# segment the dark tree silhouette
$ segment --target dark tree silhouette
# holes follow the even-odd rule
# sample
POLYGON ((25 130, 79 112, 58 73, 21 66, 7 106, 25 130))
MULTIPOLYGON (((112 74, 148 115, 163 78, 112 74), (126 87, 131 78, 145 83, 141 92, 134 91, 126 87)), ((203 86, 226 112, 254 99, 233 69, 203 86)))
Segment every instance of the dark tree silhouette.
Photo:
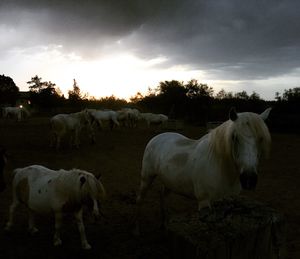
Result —
POLYGON ((213 96, 214 91, 212 87, 210 87, 206 84, 204 84, 198 83, 198 81, 194 79, 191 79, 185 86, 185 87, 187 91, 187 96, 192 99, 197 98, 212 98, 213 96))
POLYGON ((300 101, 300 87, 294 87, 296 88, 285 90, 282 97, 282 99, 285 101, 293 102, 297 101, 300 101))
POLYGON ((248 100, 249 98, 249 96, 246 91, 243 91, 235 93, 234 97, 238 99, 248 100))
POLYGON ((31 92, 34 92, 39 93, 42 89, 46 87, 46 83, 41 81, 42 79, 40 76, 39 78, 37 74, 36 76, 32 77, 30 81, 27 82, 28 85, 29 83, 29 88, 31 92))
POLYGON ((260 100, 260 95, 254 91, 253 91, 251 95, 249 96, 249 100, 254 100, 252 101, 260 100))
POLYGON ((14 82, 12 78, 9 77, 4 75, 0 75, 0 105, 15 105, 18 98, 19 93, 19 89, 14 82))
POLYGON ((56 84, 51 82, 51 81, 46 82, 48 81, 43 82, 41 77, 37 77, 39 76, 37 75, 33 77, 26 83, 29 84, 30 94, 30 98, 31 102, 33 105, 43 109, 50 109, 57 106, 61 106, 63 104, 64 98, 64 97, 59 94, 56 89, 56 84))
POLYGON ((225 99, 232 99, 233 97, 233 93, 231 92, 227 92, 223 89, 222 89, 216 94, 215 98, 220 100, 225 99))
POLYGON ((82 98, 81 90, 80 89, 75 79, 73 79, 73 90, 69 90, 68 93, 68 98, 70 102, 76 102, 81 100, 82 98))

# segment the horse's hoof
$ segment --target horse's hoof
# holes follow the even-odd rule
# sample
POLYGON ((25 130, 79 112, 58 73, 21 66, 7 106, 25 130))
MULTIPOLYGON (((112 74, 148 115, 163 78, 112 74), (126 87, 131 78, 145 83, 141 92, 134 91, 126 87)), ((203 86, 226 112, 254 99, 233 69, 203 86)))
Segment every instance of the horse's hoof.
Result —
POLYGON ((54 239, 54 246, 61 246, 62 245, 62 241, 60 239, 56 239, 55 241, 54 239))
POLYGON ((140 231, 139 227, 136 227, 132 228, 131 232, 133 236, 138 237, 140 237, 140 231))
POLYGON ((90 250, 91 249, 91 245, 90 245, 87 243, 82 245, 82 249, 86 250, 90 250))
POLYGON ((30 235, 34 235, 40 231, 35 227, 33 227, 29 229, 29 231, 30 235))
POLYGON ((5 228, 4 226, 4 231, 8 233, 9 232, 11 232, 11 225, 10 224, 6 224, 5 228))

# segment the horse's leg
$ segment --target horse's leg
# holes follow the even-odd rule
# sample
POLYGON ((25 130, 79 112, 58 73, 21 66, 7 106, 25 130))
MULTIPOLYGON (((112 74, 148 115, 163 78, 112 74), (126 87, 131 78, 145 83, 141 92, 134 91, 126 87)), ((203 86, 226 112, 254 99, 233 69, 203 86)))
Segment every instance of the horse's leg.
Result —
POLYGON ((78 129, 76 129, 75 132, 75 136, 74 143, 75 141, 75 146, 78 150, 80 144, 79 137, 80 130, 78 129))
POLYGON ((89 136, 92 144, 96 143, 96 141, 95 132, 92 124, 89 124, 87 127, 87 131, 89 132, 89 136))
POLYGON ((53 243, 54 241, 54 246, 58 246, 62 244, 62 242, 60 236, 60 231, 62 223, 62 213, 60 211, 56 211, 55 214, 55 229, 54 238, 53 243))
POLYGON ((97 121, 97 125, 99 130, 103 130, 104 126, 103 128, 103 124, 101 120, 99 118, 97 121))
POLYGON ((119 127, 120 125, 120 124, 116 118, 113 118, 113 127, 119 127))
POLYGON ((60 147, 61 137, 60 135, 56 135, 56 150, 58 151, 60 147))
POLYGON ((168 215, 169 214, 167 208, 166 210, 165 201, 166 197, 169 195, 170 191, 169 189, 168 189, 163 185, 161 189, 160 196, 160 201, 161 217, 161 223, 160 227, 161 229, 165 229, 165 223, 167 219, 168 215))
POLYGON ((50 139, 50 148, 52 148, 56 147, 57 139, 58 138, 56 133, 54 132, 52 132, 50 139))
MULTIPOLYGON (((139 234, 140 236, 140 217, 141 205, 144 199, 146 194, 150 187, 152 183, 155 178, 155 176, 156 175, 145 178, 147 177, 142 177, 139 191, 137 196, 136 203, 137 205, 136 214, 134 218, 135 222, 135 229, 133 230, 133 234, 138 236, 139 234)), ((143 173, 142 174, 143 176, 143 173)))
POLYGON ((210 213, 212 209, 211 208, 210 200, 207 199, 203 200, 198 199, 198 211, 200 219, 202 218, 206 218, 210 213), (208 206, 209 210, 205 210, 205 208, 207 208, 208 206))
POLYGON ((35 225, 35 221, 34 216, 35 216, 33 211, 29 209, 29 213, 28 211, 29 216, 28 225, 28 229, 29 233, 33 235, 34 234, 38 232, 38 230, 35 225))
POLYGON ((87 240, 85 230, 85 228, 82 217, 82 209, 80 209, 79 212, 77 212, 75 213, 75 217, 77 224, 80 235, 82 248, 85 249, 91 249, 91 247, 87 240))
POLYGON ((110 130, 113 130, 114 126, 114 121, 111 119, 109 120, 110 130))
POLYGON ((17 198, 15 196, 13 199, 13 202, 9 208, 9 218, 7 223, 6 224, 5 229, 6 231, 10 231, 10 230, 14 223, 14 216, 15 210, 20 203, 19 202, 17 198))

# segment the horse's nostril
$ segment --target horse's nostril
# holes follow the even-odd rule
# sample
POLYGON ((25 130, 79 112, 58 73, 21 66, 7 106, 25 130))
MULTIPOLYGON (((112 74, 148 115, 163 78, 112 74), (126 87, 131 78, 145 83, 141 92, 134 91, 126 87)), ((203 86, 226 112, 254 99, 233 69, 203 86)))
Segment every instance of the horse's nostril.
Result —
POLYGON ((5 183, 0 183, 0 192, 4 191, 4 190, 6 187, 5 183))

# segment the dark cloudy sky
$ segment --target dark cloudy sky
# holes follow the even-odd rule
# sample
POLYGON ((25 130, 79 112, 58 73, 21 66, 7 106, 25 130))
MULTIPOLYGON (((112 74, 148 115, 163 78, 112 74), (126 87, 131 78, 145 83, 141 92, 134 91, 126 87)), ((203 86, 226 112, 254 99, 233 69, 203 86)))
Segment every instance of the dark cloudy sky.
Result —
POLYGON ((246 90, 249 94, 256 90, 263 98, 273 99, 276 91, 281 92, 285 89, 299 86, 300 68, 300 0, 259 0, 255 1, 227 0, 86 0, 83 1, 61 0, 44 1, 40 0, 0 0, 0 74, 10 75, 21 89, 26 89, 26 82, 37 73, 45 80, 54 82, 63 90, 72 88, 72 78, 76 78, 81 88, 92 95, 107 95, 114 94, 121 97, 132 95, 138 91, 146 91, 148 87, 155 87, 160 81, 176 79, 186 81, 196 77, 201 83, 207 83, 217 91, 222 88, 234 92, 246 90))

